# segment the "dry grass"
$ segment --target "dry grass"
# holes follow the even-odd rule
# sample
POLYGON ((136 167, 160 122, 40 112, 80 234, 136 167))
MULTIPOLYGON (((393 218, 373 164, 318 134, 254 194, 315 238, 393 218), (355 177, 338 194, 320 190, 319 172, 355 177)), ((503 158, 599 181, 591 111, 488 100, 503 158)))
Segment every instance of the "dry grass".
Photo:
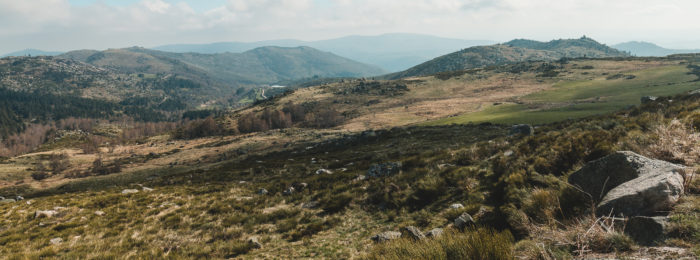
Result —
POLYGON ((644 151, 653 158, 658 158, 664 160, 682 163, 686 165, 693 165, 700 164, 700 132, 696 132, 689 126, 676 119, 674 119, 667 124, 661 124, 652 132, 658 137, 658 141, 650 146, 644 151))

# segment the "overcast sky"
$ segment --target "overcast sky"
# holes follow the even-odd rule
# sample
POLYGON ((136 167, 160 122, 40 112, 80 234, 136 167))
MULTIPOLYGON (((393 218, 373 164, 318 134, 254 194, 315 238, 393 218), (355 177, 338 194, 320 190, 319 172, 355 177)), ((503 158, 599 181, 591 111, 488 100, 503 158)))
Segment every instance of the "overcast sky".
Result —
POLYGON ((675 48, 700 48, 700 1, 696 0, 197 0, 0 0, 0 54, 27 48, 57 51, 89 48, 100 49, 139 46, 151 47, 159 45, 177 43, 202 43, 226 41, 250 41, 280 39, 316 40, 334 38, 349 35, 373 35, 398 32, 428 34, 452 38, 492 40, 501 42, 516 38, 547 40, 558 38, 577 38, 586 35, 609 45, 630 40, 644 40, 675 48))

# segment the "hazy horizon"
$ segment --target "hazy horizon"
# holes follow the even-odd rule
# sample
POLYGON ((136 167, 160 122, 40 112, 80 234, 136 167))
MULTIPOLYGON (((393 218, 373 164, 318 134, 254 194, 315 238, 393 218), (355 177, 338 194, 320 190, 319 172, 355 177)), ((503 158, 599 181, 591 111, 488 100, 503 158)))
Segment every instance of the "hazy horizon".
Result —
POLYGON ((80 49, 102 49, 135 46, 152 47, 171 44, 196 44, 220 42, 251 42, 267 40, 292 39, 306 41, 322 40, 354 35, 380 35, 390 33, 423 34, 446 38, 503 42, 518 38, 546 41, 563 38, 578 38, 584 35, 609 45, 630 41, 648 41, 667 48, 686 49, 700 48, 700 35, 695 34, 700 28, 700 18, 692 13, 700 8, 700 2, 684 0, 669 2, 624 0, 615 2, 598 0, 587 1, 515 0, 422 0, 410 1, 388 0, 373 1, 365 0, 219 0, 205 1, 183 0, 46 0, 22 1, 0 0, 0 35, 3 39, 0 54, 31 48, 49 51, 66 51, 80 49))

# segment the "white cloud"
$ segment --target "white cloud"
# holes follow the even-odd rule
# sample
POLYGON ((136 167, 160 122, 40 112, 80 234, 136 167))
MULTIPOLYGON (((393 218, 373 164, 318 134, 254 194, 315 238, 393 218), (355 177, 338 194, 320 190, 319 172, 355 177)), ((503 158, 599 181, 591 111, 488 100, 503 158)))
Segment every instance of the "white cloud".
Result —
POLYGON ((544 40, 555 38, 579 37, 584 34, 609 43, 614 43, 626 40, 649 40, 667 44, 685 42, 700 43, 700 17, 694 13, 700 9, 700 1, 690 0, 657 1, 653 0, 398 0, 228 0, 219 7, 204 11, 198 11, 183 0, 142 0, 138 3, 124 6, 110 6, 99 1, 88 6, 71 6, 67 0, 0 0, 0 36, 3 40, 0 53, 31 47, 54 50, 119 47, 135 45, 150 46, 170 43, 228 41, 247 41, 284 38, 313 39, 329 38, 353 34, 376 34, 394 32, 411 32, 463 38, 496 40, 503 41, 520 37, 544 40))

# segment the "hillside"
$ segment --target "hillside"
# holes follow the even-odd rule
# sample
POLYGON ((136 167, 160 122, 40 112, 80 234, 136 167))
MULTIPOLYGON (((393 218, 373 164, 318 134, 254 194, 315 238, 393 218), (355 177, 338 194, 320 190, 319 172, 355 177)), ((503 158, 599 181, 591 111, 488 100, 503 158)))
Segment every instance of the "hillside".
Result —
POLYGON ((58 57, 72 58, 98 66, 110 68, 126 73, 174 74, 184 76, 205 84, 211 79, 230 88, 253 85, 270 84, 285 80, 291 80, 314 77, 359 77, 377 75, 383 73, 381 69, 340 57, 331 53, 322 52, 308 47, 285 48, 279 47, 261 47, 242 53, 203 54, 191 53, 171 53, 135 47, 124 49, 112 49, 100 52, 88 51, 79 51, 66 53, 58 57))
POLYGON ((668 49, 649 42, 632 41, 613 45, 612 47, 620 50, 628 52, 636 56, 657 56, 657 57, 670 55, 674 54, 691 53, 696 53, 700 52, 700 49, 688 49, 684 50, 678 49, 668 49))
MULTIPOLYGON (((698 95, 686 93, 690 89, 698 89, 696 74, 673 82, 676 72, 693 72, 683 62, 698 62, 687 56, 673 59, 576 60, 557 70, 561 74, 540 84, 535 74, 542 63, 530 62, 439 78, 425 77, 418 80, 375 83, 355 81, 303 89, 285 97, 256 105, 251 110, 273 108, 276 102, 286 102, 293 97, 340 103, 379 99, 388 103, 407 101, 401 109, 416 111, 411 102, 413 92, 434 93, 420 102, 443 108, 449 96, 490 94, 493 102, 505 97, 505 93, 529 91, 546 94, 566 90, 574 100, 585 97, 586 89, 545 86, 563 80, 605 82, 607 88, 635 90, 635 94, 646 94, 647 88, 675 95, 632 106, 614 113, 538 125, 533 135, 509 135, 510 126, 494 124, 388 127, 370 131, 348 131, 341 129, 292 128, 182 140, 165 134, 111 148, 105 145, 99 154, 84 153, 77 147, 53 145, 51 150, 0 160, 1 195, 9 199, 22 194, 24 201, 5 200, 0 207, 5 214, 0 223, 0 253, 9 257, 116 258, 126 255, 147 258, 240 258, 244 259, 289 258, 443 259, 447 253, 458 255, 455 259, 483 259, 496 255, 495 259, 650 258, 658 259, 695 258, 700 254, 699 237, 700 181, 688 177, 687 190, 669 214, 668 236, 651 246, 635 242, 624 231, 624 220, 589 214, 593 201, 567 183, 570 175, 589 162, 623 150, 686 165, 695 173, 700 168, 697 127, 700 122, 698 95), (402 239, 374 243, 370 237, 383 232, 405 230, 410 226, 422 232, 442 227, 444 234, 436 238, 402 239), (66 153, 70 168, 37 182, 29 177, 39 163, 49 164, 52 153, 66 153), (89 172, 96 157, 109 166, 119 161, 123 172, 104 175, 76 175, 71 172, 89 172), (610 77, 619 73, 634 74, 649 84, 624 84, 628 78, 610 77), (477 227, 457 228, 455 219, 467 213, 477 227), (534 83, 505 91, 497 89, 509 84, 508 79, 534 83), (305 95, 316 90, 326 95, 305 95)), ((377 102, 364 102, 351 105, 360 112, 363 106, 377 102)), ((391 118, 399 119, 404 115, 396 113, 391 118)))
POLYGON ((583 37, 579 39, 555 40, 548 42, 541 42, 529 40, 515 40, 502 44, 486 46, 478 46, 465 49, 436 58, 401 72, 388 75, 388 78, 394 79, 417 76, 422 76, 434 74, 441 72, 463 70, 488 66, 520 62, 523 61, 552 61, 564 58, 575 58, 586 57, 593 58, 616 57, 625 57, 629 55, 599 43, 592 39, 583 37))
POLYGON ((246 43, 242 42, 228 42, 205 44, 179 44, 154 47, 155 50, 184 53, 190 52, 210 54, 230 52, 235 53, 240 53, 260 47, 267 46, 293 47, 302 46, 307 46, 324 51, 331 52, 350 59, 377 66, 391 72, 401 71, 444 54, 468 47, 494 43, 490 41, 467 40, 444 38, 427 35, 398 33, 373 36, 350 36, 333 39, 315 41, 281 40, 253 42, 246 43))

